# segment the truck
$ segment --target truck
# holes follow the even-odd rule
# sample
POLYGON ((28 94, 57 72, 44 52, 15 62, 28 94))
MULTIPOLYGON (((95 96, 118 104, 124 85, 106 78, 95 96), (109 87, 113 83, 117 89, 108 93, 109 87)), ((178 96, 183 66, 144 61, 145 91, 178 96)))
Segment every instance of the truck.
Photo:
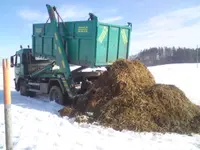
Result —
POLYGON ((71 104, 76 97, 85 93, 90 85, 95 81, 96 81, 101 73, 101 71, 92 69, 98 69, 99 67, 103 67, 107 69, 112 65, 112 63, 119 59, 128 59, 130 44, 130 37, 132 29, 132 24, 127 22, 127 25, 119 25, 104 23, 99 21, 97 16, 90 12, 88 20, 74 21, 70 21, 66 22, 62 19, 55 6, 53 6, 46 4, 49 17, 46 23, 37 23, 33 24, 32 43, 32 48, 28 47, 24 49, 21 45, 19 50, 15 52, 15 54, 10 57, 11 67, 14 67, 15 77, 14 76, 15 89, 23 96, 27 96, 34 97, 38 94, 44 94, 48 95, 50 101, 54 100, 56 102, 62 105, 71 104), (79 67, 73 70, 70 67, 74 65, 79 67), (82 71, 88 68, 92 68, 91 71, 82 71))

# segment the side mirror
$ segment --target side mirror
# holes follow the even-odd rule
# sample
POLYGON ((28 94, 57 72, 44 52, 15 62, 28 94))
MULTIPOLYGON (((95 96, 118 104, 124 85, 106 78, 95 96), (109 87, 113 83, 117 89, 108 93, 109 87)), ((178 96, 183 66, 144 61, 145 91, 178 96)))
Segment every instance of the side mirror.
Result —
POLYGON ((12 55, 10 58, 10 64, 11 66, 9 67, 14 67, 14 60, 12 55))

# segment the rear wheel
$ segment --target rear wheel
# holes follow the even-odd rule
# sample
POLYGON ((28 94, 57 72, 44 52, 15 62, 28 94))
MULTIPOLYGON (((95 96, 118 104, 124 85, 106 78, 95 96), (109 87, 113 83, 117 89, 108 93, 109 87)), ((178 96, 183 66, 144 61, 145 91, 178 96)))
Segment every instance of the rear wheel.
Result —
POLYGON ((54 99, 56 103, 63 105, 64 103, 64 96, 61 90, 58 86, 52 86, 49 93, 49 98, 52 102, 54 99))

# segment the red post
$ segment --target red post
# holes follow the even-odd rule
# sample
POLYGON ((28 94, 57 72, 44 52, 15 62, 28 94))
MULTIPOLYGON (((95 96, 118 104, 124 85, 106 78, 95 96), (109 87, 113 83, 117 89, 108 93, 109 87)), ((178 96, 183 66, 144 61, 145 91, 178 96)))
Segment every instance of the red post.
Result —
POLYGON ((12 144, 12 127, 11 110, 11 100, 10 83, 10 63, 8 59, 3 59, 3 73, 4 95, 4 106, 5 122, 5 129, 6 145, 6 150, 11 150, 13 149, 12 144))

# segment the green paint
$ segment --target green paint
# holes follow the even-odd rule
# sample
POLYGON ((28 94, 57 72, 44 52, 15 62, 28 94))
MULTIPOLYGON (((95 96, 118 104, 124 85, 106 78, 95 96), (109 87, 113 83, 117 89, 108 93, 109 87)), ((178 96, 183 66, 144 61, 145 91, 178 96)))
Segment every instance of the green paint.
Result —
MULTIPOLYGON (((95 67, 108 65, 113 62, 119 58, 128 58, 130 38, 131 27, 127 25, 126 26, 122 26, 98 22, 98 19, 95 15, 94 20, 78 21, 64 22, 65 28, 62 23, 59 23, 59 32, 61 36, 60 41, 62 41, 64 46, 63 47, 66 53, 68 61, 71 64, 90 67, 95 67)), ((37 32, 38 28, 43 28, 45 24, 33 24, 33 52, 36 56, 40 55, 53 58, 58 57, 61 61, 61 57, 56 56, 57 49, 54 48, 56 41, 54 37, 54 33, 55 29, 54 29, 52 24, 48 23, 45 27, 44 32, 40 35, 43 37, 39 37, 40 33, 37 32)))
MULTIPOLYGON (((68 86, 65 86, 67 92, 70 97, 73 97, 73 93, 71 87, 72 84, 74 84, 71 73, 67 57, 64 47, 62 39, 62 36, 61 36, 59 31, 57 27, 57 20, 56 20, 54 12, 53 7, 49 6, 51 5, 46 5, 47 7, 50 18, 51 23, 50 24, 51 27, 50 27, 54 40, 55 45, 56 43, 56 48, 55 50, 55 46, 52 42, 52 46, 51 47, 54 48, 55 60, 57 65, 61 67, 60 68, 64 75, 64 77, 62 77, 61 76, 63 83, 66 79, 67 81, 68 86)), ((42 51, 47 53, 49 56, 53 50, 44 48, 42 51)), ((43 45, 50 44, 47 42, 46 44, 44 41, 43 45)), ((51 46, 47 46, 49 47, 51 46)))

